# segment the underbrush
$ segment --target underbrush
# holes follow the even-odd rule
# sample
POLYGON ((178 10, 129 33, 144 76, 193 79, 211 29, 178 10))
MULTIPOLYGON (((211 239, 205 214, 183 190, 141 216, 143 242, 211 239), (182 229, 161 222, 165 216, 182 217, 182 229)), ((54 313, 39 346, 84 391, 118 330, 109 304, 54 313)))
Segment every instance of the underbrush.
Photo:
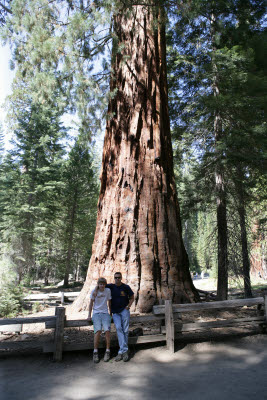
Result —
POLYGON ((14 282, 6 283, 5 281, 5 285, 1 284, 0 293, 0 317, 13 317, 15 316, 21 311, 23 302, 24 293, 23 289, 21 285, 18 285, 14 282))

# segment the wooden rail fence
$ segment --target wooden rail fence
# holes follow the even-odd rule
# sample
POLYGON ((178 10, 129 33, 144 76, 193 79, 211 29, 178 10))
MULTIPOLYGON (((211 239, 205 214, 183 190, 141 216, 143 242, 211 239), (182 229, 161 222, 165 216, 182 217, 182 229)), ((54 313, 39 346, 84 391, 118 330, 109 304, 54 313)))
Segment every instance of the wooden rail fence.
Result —
POLYGON ((60 301, 62 305, 65 301, 73 301, 77 298, 80 293, 81 292, 69 292, 59 291, 61 292, 53 293, 36 293, 27 295, 23 300, 26 302, 41 302, 56 301, 60 301))
MULTIPOLYGON (((144 316, 131 316, 130 324, 134 324, 158 321, 161 327, 161 331, 159 334, 129 337, 129 345, 156 342, 166 342, 167 347, 170 352, 174 352, 174 339, 184 332, 195 331, 206 329, 236 326, 245 326, 253 324, 259 325, 266 328, 267 322, 267 295, 263 297, 248 299, 231 300, 212 302, 195 303, 185 304, 172 304, 171 300, 166 300, 164 305, 153 306, 153 314, 144 316), (254 316, 232 319, 219 320, 207 322, 182 323, 181 314, 193 311, 201 311, 218 309, 221 310, 240 307, 250 307, 257 306, 262 309, 263 315, 258 315, 257 311, 254 316)), ((63 351, 83 350, 92 349, 93 343, 74 343, 70 344, 64 343, 64 329, 71 327, 79 327, 91 325, 86 319, 80 320, 66 320, 65 307, 56 307, 55 312, 55 316, 23 318, 0 319, 0 333, 3 327, 36 323, 45 323, 45 329, 54 329, 54 338, 53 342, 44 343, 43 348, 43 352, 52 352, 54 361, 61 361, 63 351)), ((111 344, 116 345, 118 340, 114 340, 111 344)), ((7 342, 6 346, 1 345, 0 348, 9 347, 7 342)), ((100 347, 104 347, 104 343, 100 343, 100 347)))

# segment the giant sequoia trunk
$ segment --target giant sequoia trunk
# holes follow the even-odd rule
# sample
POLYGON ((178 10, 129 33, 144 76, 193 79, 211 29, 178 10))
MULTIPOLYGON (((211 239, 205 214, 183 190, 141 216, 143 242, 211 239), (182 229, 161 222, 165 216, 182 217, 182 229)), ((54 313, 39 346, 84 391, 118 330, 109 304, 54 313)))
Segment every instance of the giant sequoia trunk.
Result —
POLYGON ((88 304, 88 294, 99 276, 104 276, 109 281, 113 281, 114 271, 121 271, 124 281, 130 285, 135 293, 135 308, 143 312, 150 311, 153 305, 163 299, 171 299, 176 302, 192 302, 198 298, 189 273, 188 258, 183 244, 179 211, 173 169, 173 161, 168 110, 165 50, 165 31, 159 10, 154 7, 135 6, 131 17, 127 18, 123 12, 114 18, 114 29, 117 35, 119 52, 114 53, 113 70, 113 78, 111 82, 111 90, 114 95, 110 101, 108 111, 109 115, 104 142, 100 195, 98 205, 97 225, 87 277, 84 287, 74 305, 83 310, 88 304))

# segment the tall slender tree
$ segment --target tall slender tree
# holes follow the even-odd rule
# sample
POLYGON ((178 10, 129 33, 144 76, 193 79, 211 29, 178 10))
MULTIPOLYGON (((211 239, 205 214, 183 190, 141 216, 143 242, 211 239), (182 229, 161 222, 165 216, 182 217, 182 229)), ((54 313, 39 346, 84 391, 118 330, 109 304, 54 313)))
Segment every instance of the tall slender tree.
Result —
POLYGON ((93 233, 91 230, 95 229, 96 206, 97 206, 98 185, 96 185, 95 172, 93 165, 92 155, 87 143, 78 138, 68 156, 65 168, 64 176, 65 180, 65 186, 63 204, 67 217, 65 220, 66 240, 64 285, 67 285, 69 280, 69 274, 73 272, 74 257, 75 249, 78 254, 77 247, 83 247, 85 238, 88 251, 92 244, 93 233), (91 243, 87 240, 91 237, 91 243), (74 237, 77 236, 79 230, 78 239, 74 237))

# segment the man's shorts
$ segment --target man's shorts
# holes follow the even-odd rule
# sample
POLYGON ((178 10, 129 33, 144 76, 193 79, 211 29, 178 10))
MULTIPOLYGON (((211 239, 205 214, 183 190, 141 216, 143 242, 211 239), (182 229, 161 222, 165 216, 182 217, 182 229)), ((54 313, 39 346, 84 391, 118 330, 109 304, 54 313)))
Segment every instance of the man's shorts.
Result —
POLYGON ((101 330, 105 331, 103 332, 110 331, 111 325, 111 316, 107 313, 98 313, 93 315, 92 319, 94 328, 94 333, 98 332, 96 331, 103 331, 101 330))

